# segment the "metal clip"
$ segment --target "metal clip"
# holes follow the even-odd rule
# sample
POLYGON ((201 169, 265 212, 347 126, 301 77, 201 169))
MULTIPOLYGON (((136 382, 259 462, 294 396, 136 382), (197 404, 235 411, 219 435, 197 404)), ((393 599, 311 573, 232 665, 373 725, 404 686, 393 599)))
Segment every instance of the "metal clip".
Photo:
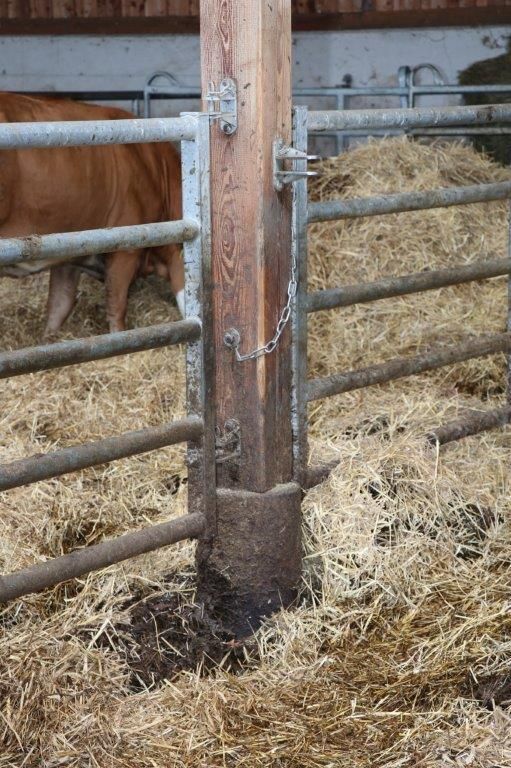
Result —
POLYGON ((286 161, 290 162, 293 166, 295 161, 306 160, 317 160, 318 156, 308 154, 291 146, 285 144, 282 139, 277 139, 273 145, 273 160, 274 186, 277 191, 281 191, 285 185, 304 177, 314 177, 319 175, 314 171, 299 171, 286 167, 286 161))
POLYGON ((211 118, 218 119, 220 128, 225 134, 230 135, 236 131, 237 127, 237 90, 235 81, 230 78, 224 78, 221 82, 218 90, 215 86, 214 82, 210 82, 208 86, 208 92, 205 98, 208 106, 208 112, 211 118))

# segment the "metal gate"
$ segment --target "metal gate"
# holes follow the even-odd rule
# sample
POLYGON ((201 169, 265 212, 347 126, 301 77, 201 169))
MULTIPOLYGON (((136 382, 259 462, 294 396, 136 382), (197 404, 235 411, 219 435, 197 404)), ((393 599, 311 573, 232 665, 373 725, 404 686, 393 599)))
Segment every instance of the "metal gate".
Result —
MULTIPOLYGON (((372 283, 349 285, 307 294, 307 227, 311 223, 438 208, 511 198, 511 181, 325 202, 308 202, 306 176, 294 183, 293 244, 298 275, 298 287, 294 317, 294 446, 296 476, 304 487, 310 487, 326 476, 333 466, 308 467, 307 406, 309 402, 436 369, 478 357, 511 351, 511 297, 505 333, 467 339, 455 345, 435 348, 414 357, 396 358, 383 363, 315 379, 307 379, 307 315, 311 313, 441 288, 511 273, 511 258, 497 259, 444 269, 387 278, 372 283)), ((306 155, 308 132, 432 129, 438 131, 461 126, 491 130, 511 124, 511 108, 508 104, 483 107, 461 107, 307 112, 302 106, 294 111, 294 145, 306 155)), ((462 420, 443 425, 428 436, 430 440, 442 444, 507 424, 511 417, 511 369, 508 356, 508 404, 504 407, 484 412, 473 411, 462 420)), ((306 169, 306 159, 296 161, 296 169, 303 173, 306 169)))
MULTIPOLYGON (((118 143, 180 141, 182 150, 183 220, 137 226, 0 240, 0 266, 51 257, 64 261, 129 247, 148 247, 183 241, 186 282, 186 319, 178 322, 0 353, 0 379, 186 342, 187 346, 187 417, 183 420, 0 465, 0 491, 181 442, 188 442, 189 513, 180 518, 106 541, 0 578, 1 603, 187 538, 214 539, 216 535, 217 463, 223 460, 215 447, 214 342, 211 316, 210 114, 187 114, 177 118, 88 122, 0 124, 0 149, 76 146, 118 143)), ((307 313, 403 295, 511 273, 511 258, 391 278, 369 284, 348 286, 307 294, 307 228, 310 223, 511 198, 511 181, 490 184, 309 204, 307 198, 307 140, 309 132, 336 131, 498 126, 511 124, 511 106, 311 112, 302 107, 294 109, 294 150, 280 156, 277 186, 293 185, 293 226, 292 281, 298 291, 289 293, 293 306, 293 365, 292 422, 295 479, 305 488, 318 480, 329 469, 308 467, 307 428, 307 403, 312 401, 478 357, 511 351, 511 319, 507 320, 507 332, 464 341, 409 358, 399 358, 358 370, 338 373, 323 379, 307 380, 307 313)), ((443 426, 433 436, 440 444, 509 422, 510 406, 469 416, 465 421, 443 426)), ((262 553, 268 532, 253 530, 254 548, 262 553)), ((270 494, 251 494, 247 502, 269 504, 270 494)), ((282 315, 282 307, 274 307, 276 318, 282 315)))
POLYGON ((0 465, 0 492, 9 489, 182 442, 188 442, 188 461, 193 478, 194 497, 189 506, 190 514, 88 547, 0 578, 0 602, 7 601, 181 540, 205 535, 211 514, 210 502, 215 483, 208 474, 214 471, 214 446, 205 395, 208 341, 207 302, 204 297, 209 267, 209 120, 207 115, 189 114, 179 118, 74 122, 0 124, 0 150, 174 141, 182 142, 183 220, 22 238, 0 240, 0 267, 52 257, 64 262, 84 256, 122 249, 158 246, 170 243, 184 243, 186 314, 185 320, 94 337, 37 346, 0 354, 0 379, 187 342, 187 417, 180 420, 0 465))

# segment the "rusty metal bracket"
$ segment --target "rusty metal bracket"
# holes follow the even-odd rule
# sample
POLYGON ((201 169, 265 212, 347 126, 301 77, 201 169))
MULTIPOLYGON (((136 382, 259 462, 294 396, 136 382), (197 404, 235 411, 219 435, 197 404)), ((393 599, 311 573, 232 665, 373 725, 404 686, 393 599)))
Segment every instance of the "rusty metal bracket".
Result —
POLYGON ((237 89, 235 81, 230 78, 224 78, 220 83, 219 88, 216 87, 214 82, 210 82, 208 86, 208 90, 205 100, 208 106, 208 113, 211 119, 219 119, 219 125, 222 132, 228 135, 232 135, 237 129, 237 89))
POLYGON ((285 144, 284 140, 279 138, 273 143, 273 164, 274 186, 277 191, 281 191, 285 185, 290 184, 299 179, 305 177, 313 177, 318 176, 318 172, 303 170, 295 170, 294 165, 295 161, 305 161, 318 159, 318 156, 308 154, 291 146, 285 144))
POLYGON ((216 438, 215 442, 216 448, 216 464, 224 463, 228 461, 237 460, 241 457, 241 430, 239 422, 234 419, 228 419, 224 425, 224 429, 216 428, 216 438))

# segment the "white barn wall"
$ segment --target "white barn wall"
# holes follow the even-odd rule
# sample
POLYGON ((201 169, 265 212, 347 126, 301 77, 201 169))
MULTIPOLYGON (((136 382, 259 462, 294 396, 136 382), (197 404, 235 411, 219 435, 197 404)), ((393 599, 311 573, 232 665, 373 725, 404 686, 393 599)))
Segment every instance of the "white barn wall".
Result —
MULTIPOLYGON (((159 70, 171 72, 182 85, 199 87, 200 79, 199 37, 195 35, 163 36, 52 36, 0 37, 0 89, 38 91, 143 89, 148 75, 159 70)), ((448 83, 456 83, 459 71, 477 60, 499 55, 505 51, 511 27, 475 28, 439 28, 300 33, 293 34, 294 82, 295 87, 315 87, 341 85, 344 75, 351 74, 355 86, 397 84, 397 70, 402 65, 414 66, 427 62, 435 63, 448 83)), ((169 115, 200 108, 199 101, 152 101, 152 115, 169 115)), ((353 98, 348 103, 352 107, 400 106, 397 98, 353 98)), ((325 155, 336 153, 336 145, 330 137, 312 139, 310 147, 313 152, 325 155)), ((434 104, 459 103, 459 97, 443 98, 437 96, 420 98, 416 104, 434 104)), ((335 99, 314 100, 309 98, 299 102, 318 108, 336 108, 335 99)), ((129 102, 114 103, 135 112, 136 105, 129 102)), ((420 76, 423 83, 431 82, 431 73, 425 72, 420 76)))
MULTIPOLYGON (((171 71, 184 85, 197 85, 199 81, 199 39, 193 35, 157 36, 53 36, 0 37, 0 87, 7 90, 48 90, 142 88, 148 74, 161 69, 171 71)), ((395 83, 399 65, 415 65, 425 62, 436 63, 449 82, 456 82, 459 70, 477 60, 501 54, 505 49, 511 27, 439 28, 303 33, 293 35, 295 86, 333 86, 341 83, 345 74, 351 74, 355 85, 385 85, 395 83)))

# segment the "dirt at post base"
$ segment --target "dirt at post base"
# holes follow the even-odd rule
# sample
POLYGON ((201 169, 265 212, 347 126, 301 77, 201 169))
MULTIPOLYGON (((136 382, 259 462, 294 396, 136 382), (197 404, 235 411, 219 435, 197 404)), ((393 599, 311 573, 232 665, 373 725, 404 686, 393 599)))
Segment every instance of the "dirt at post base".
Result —
POLYGON ((240 640, 236 634, 225 626, 221 616, 215 616, 204 603, 195 600, 193 589, 195 575, 191 570, 187 574, 169 577, 168 581, 173 584, 173 591, 146 597, 136 597, 126 604, 130 620, 116 625, 120 651, 124 654, 132 673, 131 684, 132 690, 139 690, 153 686, 165 680, 172 680, 184 670, 197 671, 204 675, 220 666, 225 670, 235 674, 253 666, 257 661, 256 645, 250 637, 240 640), (176 583, 180 584, 181 591, 175 592, 176 583))

